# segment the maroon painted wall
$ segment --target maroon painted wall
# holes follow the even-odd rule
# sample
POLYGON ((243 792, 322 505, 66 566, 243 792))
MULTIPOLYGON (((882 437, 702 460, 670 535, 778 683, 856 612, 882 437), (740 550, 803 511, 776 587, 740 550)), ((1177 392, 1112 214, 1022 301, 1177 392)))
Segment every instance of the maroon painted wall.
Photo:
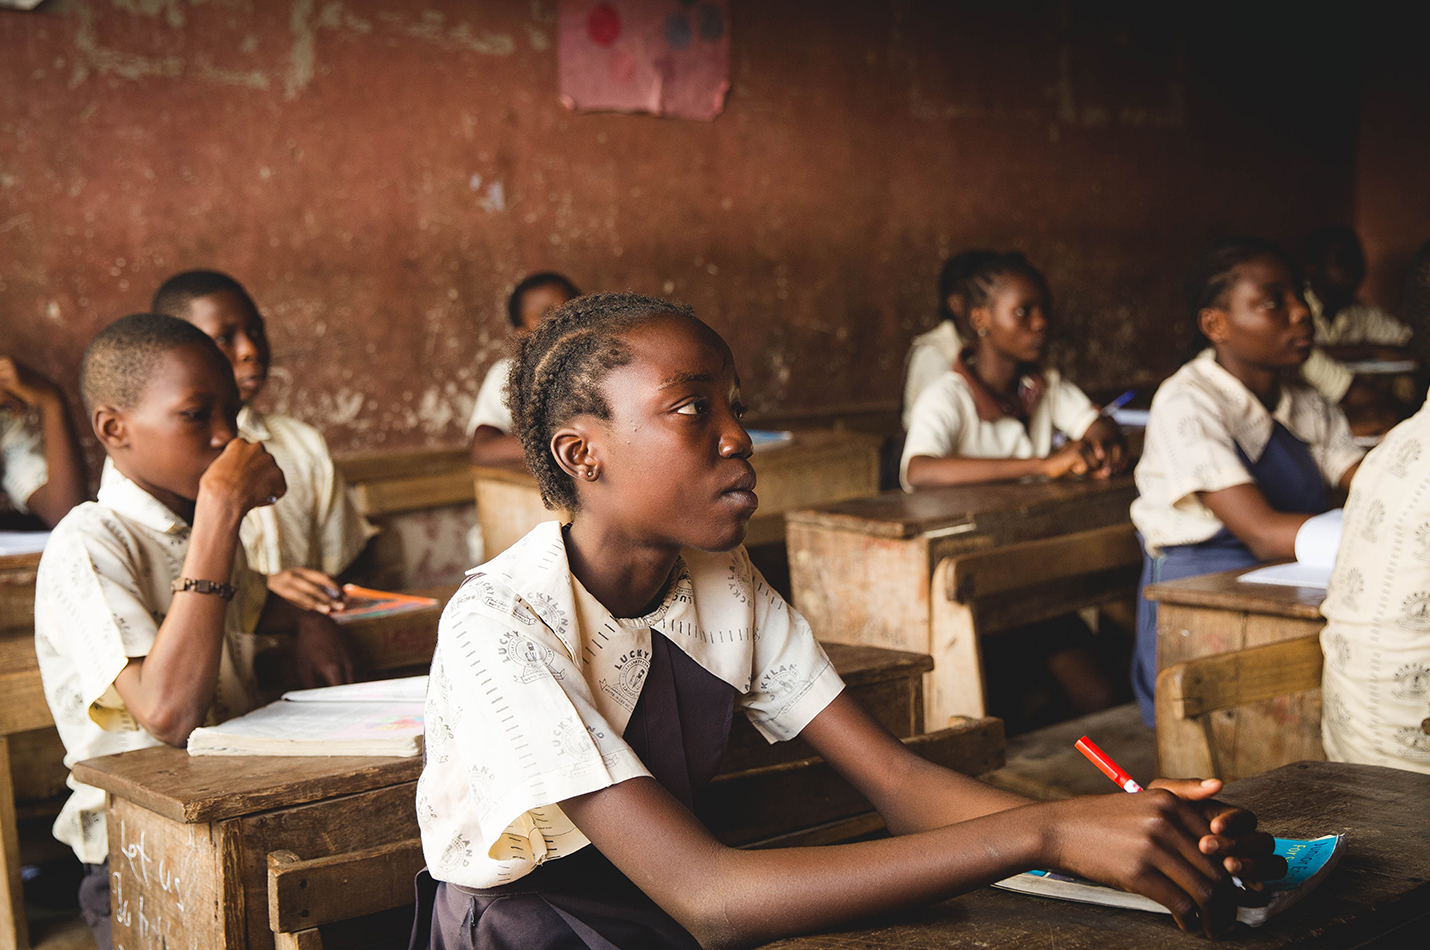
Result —
POLYGON ((145 306, 155 285, 178 268, 218 266, 245 281, 270 319, 277 371, 267 402, 319 425, 339 452, 458 442, 471 400, 504 335, 503 300, 512 283, 530 269, 558 267, 587 289, 632 288, 684 298, 731 341, 756 410, 802 412, 896 407, 907 340, 934 321, 934 278, 943 255, 971 245, 1020 246, 1047 269, 1061 313, 1052 356, 1090 390, 1154 380, 1175 367, 1187 338, 1177 305, 1179 276, 1198 244, 1217 229, 1251 230, 1287 240, 1350 212, 1357 91, 1300 60, 1344 41, 1340 25, 1306 15, 1257 23, 1227 3, 1148 11, 1151 5, 993 4, 733 0, 732 90, 724 114, 710 124, 638 116, 569 114, 557 101, 554 3, 208 0, 52 0, 32 14, 0 11, 0 345, 71 381, 83 346, 99 326, 145 306))

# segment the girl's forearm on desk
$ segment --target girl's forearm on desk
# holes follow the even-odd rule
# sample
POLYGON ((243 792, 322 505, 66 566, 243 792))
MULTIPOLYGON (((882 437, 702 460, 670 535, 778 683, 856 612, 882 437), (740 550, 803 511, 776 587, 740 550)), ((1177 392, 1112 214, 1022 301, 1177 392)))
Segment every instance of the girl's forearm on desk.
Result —
POLYGON ((931 487, 1012 480, 1032 475, 1042 474, 1045 467, 1043 459, 991 459, 956 457, 935 458, 928 456, 916 456, 909 461, 906 476, 908 483, 915 487, 931 487))

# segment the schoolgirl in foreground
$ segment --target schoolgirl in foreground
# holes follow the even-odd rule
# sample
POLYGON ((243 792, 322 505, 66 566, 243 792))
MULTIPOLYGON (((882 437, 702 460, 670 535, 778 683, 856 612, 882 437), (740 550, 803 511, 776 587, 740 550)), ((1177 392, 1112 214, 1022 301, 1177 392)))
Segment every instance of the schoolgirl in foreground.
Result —
MULTIPOLYGON (((1211 247, 1193 264, 1185 286, 1188 311, 1210 346, 1161 384, 1151 404, 1143 455, 1134 473, 1139 492, 1130 513, 1145 547, 1141 585, 1252 566, 1263 560, 1295 557, 1295 537, 1306 520, 1329 509, 1328 489, 1347 490, 1364 452, 1354 444, 1344 413, 1298 377, 1311 351, 1315 332, 1297 268, 1277 246, 1256 238, 1230 238, 1211 247)), ((1145 723, 1153 724, 1157 638, 1156 603, 1139 596, 1132 683, 1145 723)))
POLYGON ((546 503, 573 511, 571 524, 545 523, 471 576, 443 612, 427 701, 426 761, 416 800, 428 868, 420 876, 414 946, 566 948, 741 946, 847 923, 877 913, 942 899, 1034 866, 1070 871, 1150 895, 1172 909, 1180 926, 1219 932, 1235 913, 1229 874, 1260 880, 1283 871, 1251 814, 1210 800, 1220 783, 1170 782, 1160 790, 1037 804, 919 760, 850 700, 804 620, 765 584, 740 545, 758 499, 730 348, 686 307, 630 293, 578 298, 553 312, 520 344, 510 378, 508 403, 546 503), (743 851, 721 845, 691 813, 693 794, 718 766, 736 707, 772 742, 801 735, 880 810, 894 838, 819 848, 743 851))

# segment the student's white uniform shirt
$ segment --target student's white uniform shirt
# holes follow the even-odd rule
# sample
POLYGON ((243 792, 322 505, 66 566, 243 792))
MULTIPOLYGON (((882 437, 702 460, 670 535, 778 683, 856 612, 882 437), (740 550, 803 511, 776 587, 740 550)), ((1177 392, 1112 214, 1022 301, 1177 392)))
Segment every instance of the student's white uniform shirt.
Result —
POLYGON ((949 371, 964 346, 953 321, 945 319, 934 328, 914 338, 908 355, 902 409, 902 426, 907 433, 911 425, 914 405, 921 394, 930 384, 949 371))
POLYGON ((48 468, 43 449, 43 437, 38 427, 29 421, 28 414, 7 409, 0 409, 0 483, 14 508, 22 512, 28 511, 27 502, 30 496, 48 482, 48 468))
POLYGON ((476 569, 443 611, 426 702, 426 762, 415 796, 425 858, 434 878, 480 889, 516 881, 541 863, 569 855, 590 843, 558 808, 561 801, 650 773, 622 737, 649 668, 651 636, 662 635, 711 673, 740 692, 735 703, 770 742, 794 738, 844 686, 804 620, 765 583, 742 548, 726 553, 682 552, 662 604, 646 618, 615 619, 571 576, 559 523, 547 521, 484 566, 476 569))
MULTIPOLYGON (((98 501, 79 504, 61 520, 49 538, 38 570, 35 610, 35 647, 47 702, 66 748, 66 767, 84 759, 161 744, 138 725, 112 684, 131 658, 147 656, 172 600, 170 583, 180 576, 190 537, 190 526, 152 496, 114 470, 99 490, 98 501)), ((207 720, 213 724, 252 709, 258 700, 253 680, 254 629, 267 594, 262 577, 248 570, 240 547, 230 581, 239 589, 225 616, 225 639, 214 702, 207 720)), ((98 864, 108 856, 104 792, 70 777, 72 792, 53 827, 56 838, 72 847, 82 863, 98 864)))
POLYGON ((335 577, 347 568, 377 531, 359 511, 341 474, 337 471, 322 435, 313 427, 288 416, 261 413, 245 405, 238 416, 239 435, 248 441, 262 442, 284 475, 288 491, 273 505, 252 509, 241 525, 241 537, 251 568, 266 575, 297 567, 315 568, 335 577))
MULTIPOLYGON (((950 370, 931 383, 917 399, 901 459, 900 478, 905 492, 914 490, 907 480, 909 461, 918 456, 941 458, 953 456, 992 459, 1022 459, 1047 457, 1051 452, 1054 431, 1078 440, 1099 416, 1099 410, 1076 385, 1062 379, 1056 369, 1043 372, 1043 392, 1026 425, 1012 416, 995 417, 964 377, 950 370)), ((1023 377, 1025 387, 1036 383, 1032 377, 1023 377)))
POLYGON ((506 356, 498 360, 488 372, 479 391, 467 429, 469 439, 479 426, 486 425, 497 429, 504 434, 512 434, 513 420, 505 398, 504 389, 513 360, 506 356))
MULTIPOLYGON (((1308 287, 1304 296, 1311 312, 1318 346, 1369 344, 1388 346, 1406 346, 1413 334, 1410 328, 1373 305, 1356 301, 1340 311, 1332 322, 1325 319, 1323 305, 1308 287)), ((1316 348, 1302 369, 1302 377, 1332 403, 1339 403, 1353 382, 1354 374, 1342 363, 1316 348)))
POLYGON ((1327 485, 1335 486, 1348 468, 1363 457, 1363 451, 1354 444, 1344 414, 1309 386, 1284 385, 1275 411, 1271 413, 1247 387, 1216 362, 1214 352, 1208 348, 1162 383, 1152 401, 1141 459, 1134 472, 1139 494, 1131 507, 1131 519, 1142 534, 1148 554, 1157 557, 1163 547, 1198 543, 1208 540, 1224 526, 1197 495, 1255 482, 1236 450, 1238 445, 1250 460, 1259 460, 1271 435, 1274 419, 1307 445, 1327 485))
POLYGON ((1365 763, 1430 773, 1430 737, 1421 726, 1430 716, 1430 408, 1424 408, 1396 427, 1367 455, 1355 477, 1345 510, 1343 534, 1322 612, 1329 622, 1320 634, 1324 654, 1322 738, 1329 760, 1365 763))

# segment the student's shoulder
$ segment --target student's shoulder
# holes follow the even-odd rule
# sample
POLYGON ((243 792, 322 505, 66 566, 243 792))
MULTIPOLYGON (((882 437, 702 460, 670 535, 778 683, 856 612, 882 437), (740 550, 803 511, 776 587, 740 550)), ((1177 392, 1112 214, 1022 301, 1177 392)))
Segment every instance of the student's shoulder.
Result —
POLYGON ((285 437, 323 445, 326 452, 326 444, 325 440, 317 428, 292 416, 277 414, 264 414, 261 418, 263 424, 274 434, 280 434, 285 437))
POLYGON ((96 501, 86 501, 70 510, 51 532, 42 555, 37 582, 41 583, 62 566, 86 561, 96 569, 103 563, 111 563, 113 559, 130 562, 138 553, 137 529, 123 515, 96 501), (108 555, 102 559, 96 555, 108 555))

